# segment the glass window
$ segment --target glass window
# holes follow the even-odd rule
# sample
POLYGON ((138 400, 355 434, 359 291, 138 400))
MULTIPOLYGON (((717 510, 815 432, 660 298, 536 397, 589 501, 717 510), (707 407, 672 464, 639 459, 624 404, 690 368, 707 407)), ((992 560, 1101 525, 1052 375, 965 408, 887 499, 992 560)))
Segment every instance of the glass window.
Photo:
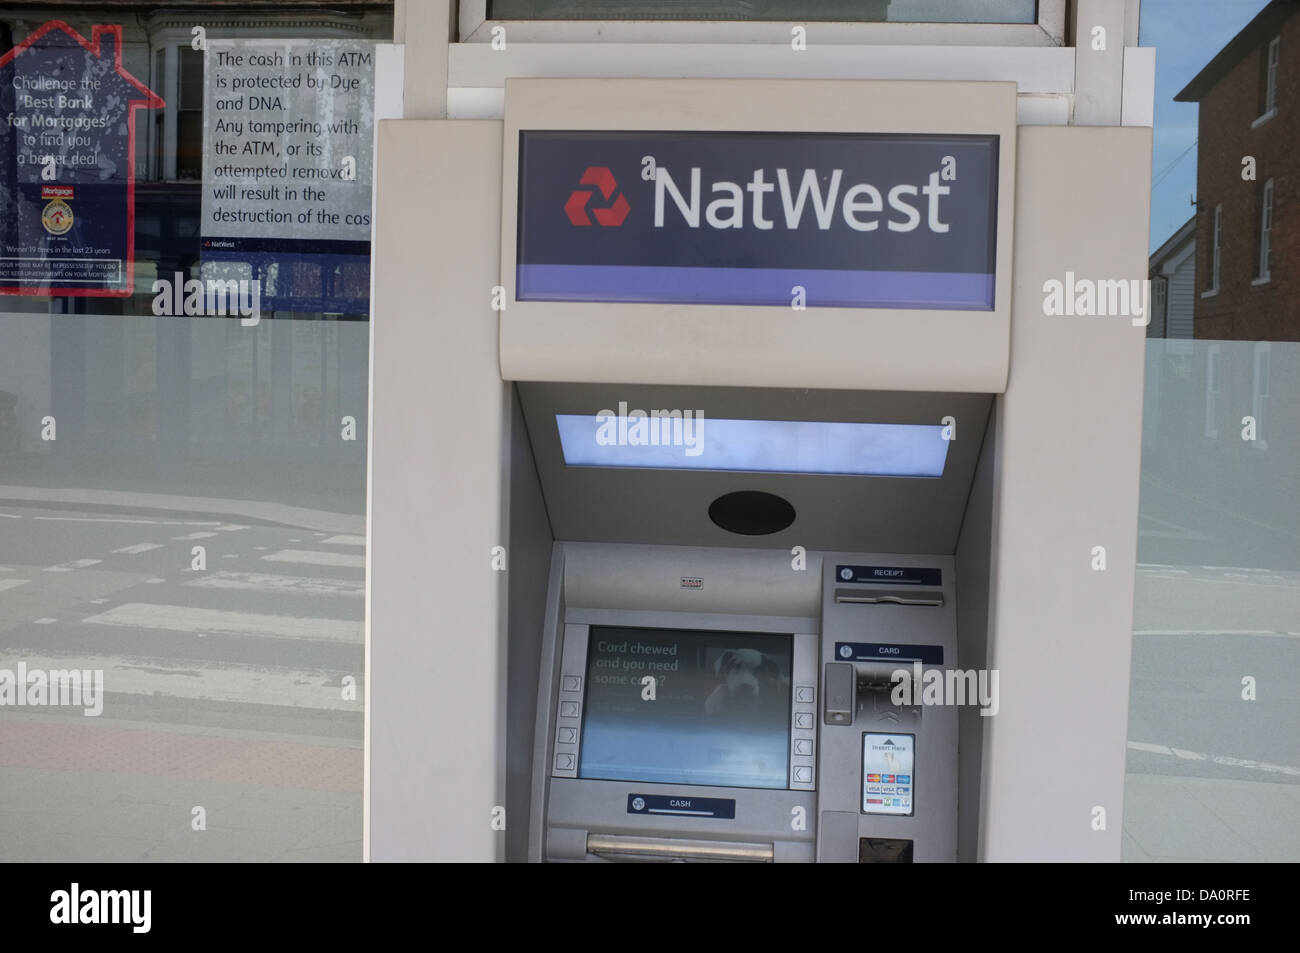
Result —
POLYGON ((1277 106, 1277 79, 1280 50, 1280 36, 1272 40, 1268 46, 1266 53, 1265 82, 1264 113, 1272 112, 1277 106))
POLYGON ((1214 210, 1211 252, 1210 282, 1208 290, 1217 291, 1219 287, 1220 279, 1222 205, 1217 205, 1214 210))
MULTIPOLYGON (((314 49, 392 41, 392 4, 282 3, 265 0, 179 11, 164 4, 99 2, 0 4, 0 57, 21 45, 0 72, 0 261, 36 261, 41 269, 18 293, 0 293, 0 483, 8 488, 0 515, 0 669, 83 671, 99 688, 82 711, 15 712, 0 703, 0 860, 36 862, 361 860, 368 332, 364 305, 341 312, 263 298, 256 324, 226 309, 162 315, 158 299, 178 301, 187 280, 201 279, 205 56, 190 47, 195 15, 206 25, 209 45, 295 42, 314 49), (114 120, 101 133, 68 136, 55 182, 34 181, 2 116, 14 108, 14 81, 65 82, 99 82, 72 111, 114 120), (80 256, 84 245, 108 263, 105 295, 83 295, 59 265, 80 256), (143 88, 157 93, 128 120, 125 103, 143 88), (100 39, 99 58, 80 40, 100 39), (204 806, 206 828, 191 826, 204 806)), ((316 267, 315 283, 368 286, 368 242, 346 242, 367 263, 364 277, 322 265, 314 247, 290 256, 296 267, 316 267)), ((278 236, 259 223, 249 236, 271 261, 260 278, 269 296, 285 253, 278 236)), ((335 106, 374 110, 339 93, 328 102, 298 94, 279 111, 306 120, 335 106)), ((339 144, 338 132, 295 139, 326 150, 339 144)), ((371 166, 358 162, 357 179, 368 187, 371 166)), ((240 144, 267 136, 230 134, 240 144)), ((225 208, 251 205, 237 195, 225 208)))
POLYGON ((1270 277, 1271 249, 1271 231, 1274 188, 1273 180, 1271 179, 1264 183, 1262 193, 1260 219, 1258 273, 1258 279, 1265 280, 1270 277))
POLYGON ((1168 279, 1162 276, 1158 276, 1151 280, 1152 305, 1151 312, 1152 317, 1151 326, 1148 331, 1148 336, 1167 336, 1167 312, 1166 308, 1168 279))
MULTIPOLYGON (((165 172, 163 160, 164 151, 162 145, 165 133, 165 110, 154 110, 152 114, 153 118, 152 136, 150 142, 153 153, 150 165, 151 177, 156 180, 164 178, 165 172)), ((158 90, 163 89, 166 59, 166 48, 160 48, 154 51, 151 88, 158 90)))
POLYGON ((1300 853, 1300 799, 1296 799, 1297 741, 1294 689, 1297 668, 1296 607, 1300 591, 1300 507, 1296 506, 1296 473, 1300 460, 1294 407, 1300 406, 1300 344, 1292 342, 1196 341, 1193 367, 1207 367, 1223 395, 1225 431, 1216 443, 1198 439, 1200 407, 1188 399, 1186 358, 1171 349, 1172 341, 1147 341, 1147 380, 1155 382, 1145 404, 1125 793, 1123 859, 1129 861, 1294 862, 1300 853), (1252 436, 1240 420, 1253 412, 1257 425, 1252 436))
POLYGON ((1252 414, 1255 420, 1255 440, 1251 442, 1256 449, 1267 450, 1268 446, 1264 438, 1265 412, 1269 396, 1270 356, 1271 342, 1257 342, 1254 346, 1254 359, 1252 389, 1252 414))
POLYGON ((177 179, 197 179, 202 178, 204 54, 187 46, 179 46, 178 50, 179 56, 179 68, 176 153, 177 157, 177 179))
POLYGON ((1218 371, 1219 344, 1210 344, 1206 352, 1205 405, 1204 436, 1210 439, 1217 439, 1217 406, 1220 387, 1218 371))
POLYGON ((488 0, 488 18, 495 20, 680 20, 896 22, 1037 23, 1037 0, 810 0, 641 0, 635 4, 621 0, 488 0))

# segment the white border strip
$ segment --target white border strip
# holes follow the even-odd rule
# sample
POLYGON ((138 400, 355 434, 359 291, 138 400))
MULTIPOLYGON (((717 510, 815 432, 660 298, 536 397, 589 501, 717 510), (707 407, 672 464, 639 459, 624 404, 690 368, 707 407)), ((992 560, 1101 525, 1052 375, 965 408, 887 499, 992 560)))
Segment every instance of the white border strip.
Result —
POLYGON ((484 44, 452 44, 449 50, 448 87, 503 87, 506 78, 602 78, 853 79, 991 81, 1016 82, 1018 94, 1073 93, 1075 75, 1075 49, 1066 47, 926 46, 894 47, 851 45, 826 45, 795 53, 787 43, 765 44, 534 43, 509 45, 501 51, 484 44))
POLYGON ((685 43, 704 42, 789 42, 794 26, 805 27, 810 44, 844 42, 900 45, 926 43, 943 43, 955 45, 1060 46, 1065 42, 1066 0, 1039 0, 1037 23, 837 22, 833 21, 763 21, 495 20, 487 20, 487 0, 460 0, 458 36, 461 43, 491 43, 494 29, 503 28, 507 42, 570 41, 615 43, 638 42, 685 43))
MULTIPOLYGON (((372 189, 372 258, 371 275, 368 368, 367 439, 365 553, 366 584, 365 589, 364 654, 365 678, 363 745, 363 863, 371 861, 371 699, 372 649, 371 631, 373 570, 372 557, 371 515, 373 511, 373 435, 375 324, 374 303, 375 299, 373 251, 378 233, 377 210, 378 187, 372 189)), ((378 170, 378 132, 380 121, 403 118, 405 46, 379 43, 376 47, 375 79, 374 138, 372 169, 378 170)))

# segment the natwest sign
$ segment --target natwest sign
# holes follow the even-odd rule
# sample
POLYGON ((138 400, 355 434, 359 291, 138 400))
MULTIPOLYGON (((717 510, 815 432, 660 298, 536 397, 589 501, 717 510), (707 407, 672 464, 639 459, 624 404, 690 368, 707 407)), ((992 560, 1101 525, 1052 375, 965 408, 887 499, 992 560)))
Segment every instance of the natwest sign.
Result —
POLYGON ((997 212, 998 136, 826 133, 520 132, 517 300, 685 303, 825 307, 912 308, 990 311, 994 308, 997 212))
MULTIPOLYGON (((843 170, 835 169, 827 176, 814 169, 805 169, 797 186, 792 186, 789 169, 775 169, 776 185, 765 180, 765 169, 756 169, 744 187, 734 181, 713 182, 710 193, 718 195, 705 208, 705 225, 719 229, 745 227, 746 201, 743 192, 750 192, 751 227, 762 230, 780 227, 795 231, 803 224, 805 207, 821 231, 834 227, 836 214, 842 214, 844 223, 855 231, 873 231, 880 227, 882 193, 876 186, 862 182, 842 189, 843 170), (775 220, 765 216, 764 199, 779 187, 780 201, 775 220)), ((928 205, 926 225, 932 232, 947 233, 948 225, 939 221, 938 199, 952 190, 940 182, 941 171, 934 171, 926 185, 897 184, 888 190, 889 211, 902 217, 888 219, 889 231, 910 232, 922 222, 914 203, 917 193, 925 193, 928 205)), ((655 228, 665 228, 665 197, 670 197, 683 221, 693 229, 701 226, 701 168, 690 169, 690 199, 685 201, 667 166, 659 165, 655 171, 655 228)), ((956 165, 953 157, 945 157, 947 165, 956 165)))

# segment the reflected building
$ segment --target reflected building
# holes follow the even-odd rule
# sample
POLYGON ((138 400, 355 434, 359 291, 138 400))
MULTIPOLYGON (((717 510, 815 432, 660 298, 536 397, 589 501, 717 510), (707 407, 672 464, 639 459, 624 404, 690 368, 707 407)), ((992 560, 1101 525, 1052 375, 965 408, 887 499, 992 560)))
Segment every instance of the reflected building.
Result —
MULTIPOLYGON (((185 0, 123 14, 121 3, 87 0, 77 3, 0 4, 0 57, 50 20, 61 20, 86 37, 95 24, 121 25, 122 67, 163 97, 165 108, 135 111, 136 168, 134 294, 128 297, 0 296, 0 325, 7 346, 0 353, 0 470, 5 482, 32 484, 101 480, 106 487, 139 480, 158 487, 244 482, 271 492, 302 474, 321 505, 360 512, 364 505, 368 333, 366 313, 263 312, 260 327, 245 327, 230 317, 155 317, 153 280, 199 277, 204 113, 204 54, 193 48, 195 23, 201 23, 210 39, 328 39, 387 41, 393 36, 393 3, 368 0, 223 5, 185 0), (41 420, 48 414, 58 419, 58 441, 41 440, 41 420), (355 419, 355 441, 340 441, 340 420, 355 419)), ((365 296, 369 276, 296 271, 277 274, 281 287, 347 288, 350 301, 365 296)))
POLYGON ((1284 0, 1272 0, 1174 97, 1176 101, 1199 103, 1198 179, 1196 200, 1197 294, 1195 304, 1195 337, 1216 340, 1300 341, 1300 177, 1296 173, 1296 148, 1300 141, 1300 4, 1284 0))
POLYGON ((1193 337, 1195 282, 1195 217, 1191 217, 1150 256, 1148 278, 1151 283, 1150 300, 1151 321, 1147 329, 1147 336, 1156 338, 1189 339, 1193 337))

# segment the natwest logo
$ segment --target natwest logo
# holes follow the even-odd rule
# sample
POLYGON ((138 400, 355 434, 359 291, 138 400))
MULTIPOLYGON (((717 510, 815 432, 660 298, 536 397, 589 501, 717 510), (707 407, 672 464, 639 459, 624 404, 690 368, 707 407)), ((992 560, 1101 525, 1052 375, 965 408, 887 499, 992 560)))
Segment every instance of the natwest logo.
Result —
MULTIPOLYGON (((515 292, 518 301, 627 302, 776 307, 869 308, 992 311, 997 286, 999 134, 973 134, 568 130, 519 131, 515 292)), ((854 567, 858 582, 906 582, 910 577, 874 577, 869 567, 854 567)))
MULTIPOLYGON (((591 208, 590 211, 599 225, 610 227, 621 226, 631 209, 623 194, 619 192, 616 199, 609 201, 617 189, 617 182, 608 167, 587 167, 580 181, 580 186, 593 186, 598 188, 607 206, 600 208, 591 208)), ((593 194, 590 188, 586 189, 579 188, 572 192, 564 207, 570 222, 576 226, 591 226, 587 205, 593 194)))
MULTIPOLYGON (((787 168, 775 169, 775 183, 765 177, 765 169, 755 169, 749 182, 715 181, 710 188, 715 196, 704 209, 704 219, 713 229, 739 229, 745 227, 745 208, 749 204, 751 225, 760 230, 772 230, 778 220, 790 231, 800 228, 806 208, 810 208, 818 230, 829 230, 838 216, 853 231, 870 232, 880 229, 882 213, 888 216, 884 223, 889 232, 909 233, 922 224, 923 215, 917 206, 923 206, 925 226, 931 233, 948 233, 949 224, 941 220, 940 198, 951 194, 951 187, 940 182, 955 180, 955 159, 945 155, 941 169, 931 172, 924 184, 898 183, 884 190, 866 182, 844 186, 842 169, 835 168, 828 177, 811 168, 804 169, 796 187, 787 168), (765 208, 767 196, 779 191, 780 209, 773 211, 776 201, 765 208), (751 193, 747 203, 744 192, 751 193)), ((663 229, 668 198, 688 228, 700 228, 702 168, 690 167, 689 201, 664 164, 656 168, 654 226, 663 229)))

